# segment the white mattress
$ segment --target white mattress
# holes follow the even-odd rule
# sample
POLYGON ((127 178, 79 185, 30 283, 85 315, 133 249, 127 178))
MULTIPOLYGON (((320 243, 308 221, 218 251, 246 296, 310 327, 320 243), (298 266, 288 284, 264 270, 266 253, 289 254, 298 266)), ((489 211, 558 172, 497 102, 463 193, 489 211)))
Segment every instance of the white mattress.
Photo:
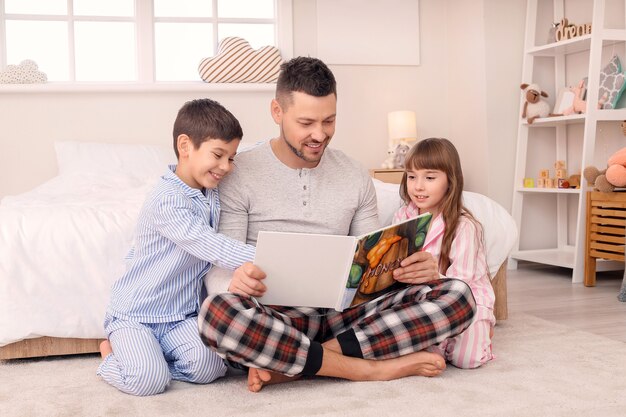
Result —
POLYGON ((128 176, 120 175, 68 173, 58 176, 29 192, 16 196, 4 198, 0 204, 0 346, 24 339, 42 336, 92 338, 104 337, 103 319, 112 283, 124 271, 124 258, 130 246, 136 217, 147 192, 151 186, 149 182, 128 176))

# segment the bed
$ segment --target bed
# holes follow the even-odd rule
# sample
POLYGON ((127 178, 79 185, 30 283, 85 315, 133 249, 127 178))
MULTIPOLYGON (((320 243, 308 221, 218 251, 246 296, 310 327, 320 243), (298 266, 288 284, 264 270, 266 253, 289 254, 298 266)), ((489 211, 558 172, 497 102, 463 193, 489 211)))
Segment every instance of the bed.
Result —
MULTIPOLYGON (((124 271, 124 258, 131 244, 134 224, 145 195, 168 163, 175 162, 173 151, 165 146, 113 144, 65 141, 55 143, 59 175, 32 190, 16 196, 5 197, 0 202, 0 359, 4 359, 97 352, 100 340, 104 337, 103 319, 112 283, 124 271)), ((488 261, 493 277, 505 274, 506 259, 516 239, 516 227, 510 215, 493 201, 479 194, 465 192, 464 199, 480 220, 485 221, 488 261)), ((393 212, 400 204, 396 185, 374 180, 377 192, 381 222, 390 223, 393 212)))

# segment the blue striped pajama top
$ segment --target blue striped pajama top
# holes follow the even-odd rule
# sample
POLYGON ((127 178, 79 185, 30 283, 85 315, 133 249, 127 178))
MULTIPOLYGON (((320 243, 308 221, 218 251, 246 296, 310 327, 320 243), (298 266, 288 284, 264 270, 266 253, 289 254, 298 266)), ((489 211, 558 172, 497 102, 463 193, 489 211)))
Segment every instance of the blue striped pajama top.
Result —
POLYGON ((145 201, 138 217, 134 244, 127 257, 127 271, 113 284, 108 312, 112 316, 147 323, 161 323, 181 320, 198 311, 198 299, 203 277, 213 264, 231 270, 254 258, 255 247, 217 233, 220 208, 218 189, 199 190, 189 187, 174 173, 176 166, 172 165, 160 179, 145 201))

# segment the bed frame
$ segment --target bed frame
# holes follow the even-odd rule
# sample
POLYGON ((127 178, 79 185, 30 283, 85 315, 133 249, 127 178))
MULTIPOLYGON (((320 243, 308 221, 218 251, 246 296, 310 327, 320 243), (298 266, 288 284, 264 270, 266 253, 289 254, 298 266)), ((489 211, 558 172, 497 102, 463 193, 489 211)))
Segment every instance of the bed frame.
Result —
POLYGON ((38 338, 26 339, 0 347, 0 360, 36 357, 40 357, 62 355, 70 355, 99 352, 99 344, 103 339, 56 338, 54 337, 40 337, 38 338))
MULTIPOLYGON (((38 337, 40 338, 27 339, 4 346, 0 348, 0 360, 63 355, 70 355, 90 353, 95 353, 99 352, 99 344, 103 339, 56 338, 53 337, 38 337)), ((506 280, 507 261, 505 261, 492 281, 492 283, 496 297, 494 313, 497 320, 505 320, 508 316, 506 280)))

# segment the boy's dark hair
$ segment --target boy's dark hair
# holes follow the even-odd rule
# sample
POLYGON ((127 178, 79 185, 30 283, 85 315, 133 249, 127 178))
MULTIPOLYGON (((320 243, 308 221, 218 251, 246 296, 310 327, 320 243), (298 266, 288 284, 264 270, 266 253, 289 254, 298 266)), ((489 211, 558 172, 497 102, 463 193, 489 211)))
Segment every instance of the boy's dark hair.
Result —
POLYGON ((292 92, 302 92, 309 95, 317 97, 324 97, 332 94, 337 95, 336 88, 336 82, 333 74, 329 68, 320 60, 316 58, 306 57, 296 57, 282 64, 276 87, 276 99, 284 106, 291 103, 291 98, 292 92))
POLYGON ((210 139, 221 139, 227 142, 237 139, 239 140, 243 137, 243 132, 239 122, 232 113, 216 101, 207 98, 188 101, 180 109, 175 120, 173 130, 173 144, 175 153, 177 158, 179 157, 177 146, 177 139, 179 135, 186 134, 191 140, 195 149, 198 149, 202 143, 210 139))

